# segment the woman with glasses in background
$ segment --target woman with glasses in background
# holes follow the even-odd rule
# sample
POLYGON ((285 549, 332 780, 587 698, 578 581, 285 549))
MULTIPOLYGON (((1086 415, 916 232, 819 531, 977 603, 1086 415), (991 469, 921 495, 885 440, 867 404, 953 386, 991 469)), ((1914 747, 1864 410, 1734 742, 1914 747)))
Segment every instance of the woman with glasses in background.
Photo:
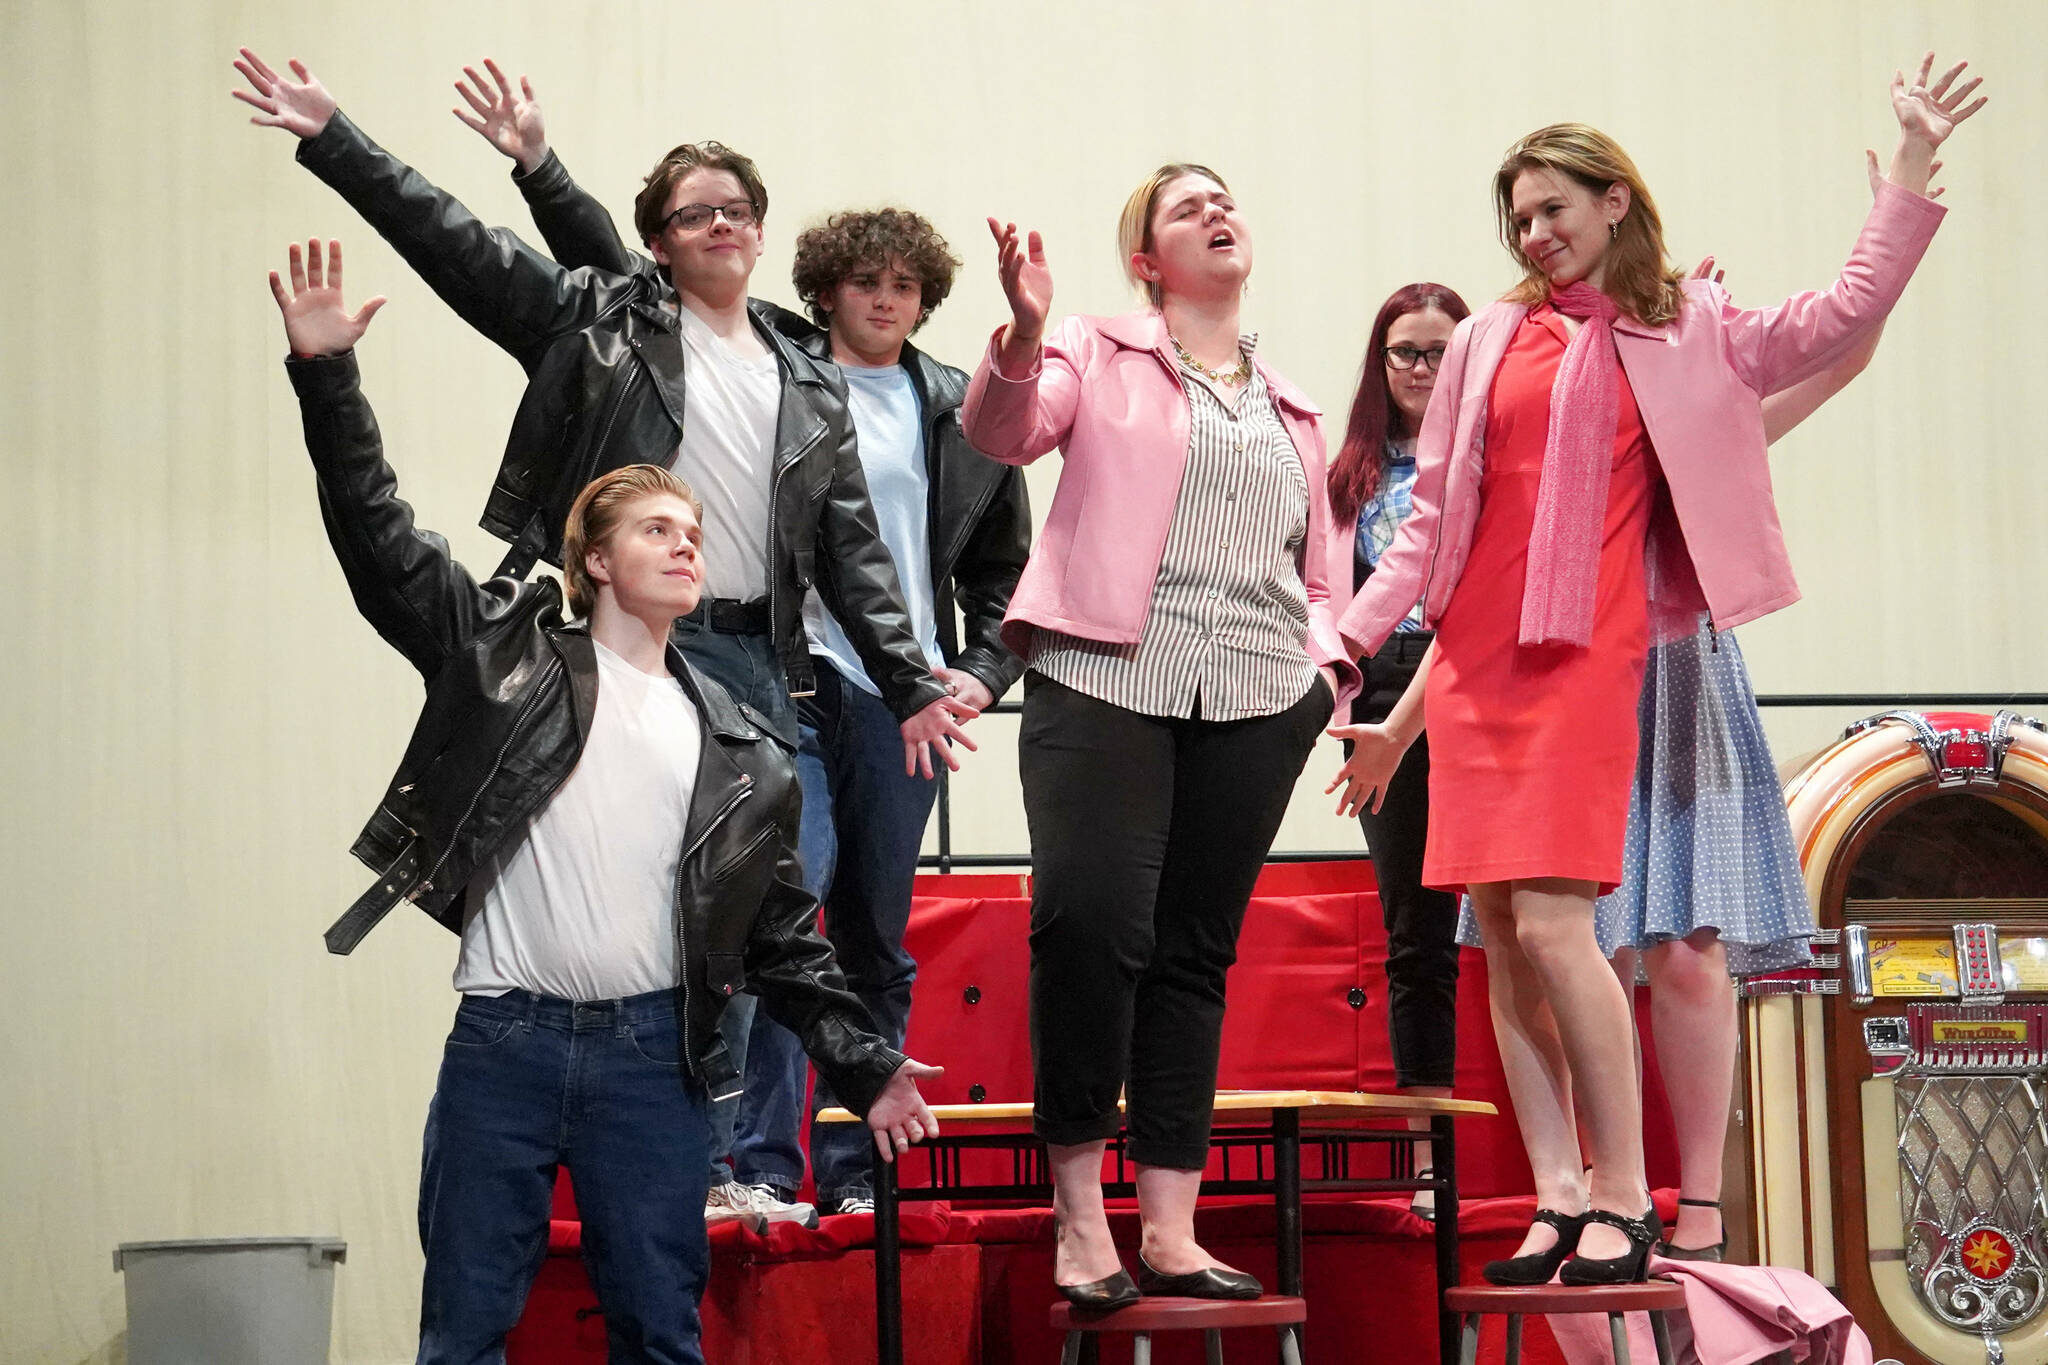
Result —
MULTIPOLYGON (((1325 560, 1339 587, 1354 593, 1368 581, 1411 507, 1417 437, 1453 330, 1471 311, 1457 293, 1439 283, 1404 285, 1385 301, 1374 319, 1344 438, 1330 471, 1331 533, 1325 560)), ((1347 798, 1338 811, 1358 817, 1372 861, 1385 925, 1388 1029, 1397 1088, 1429 1098, 1449 1096, 1454 1082, 1458 974, 1457 897, 1423 885, 1422 874, 1428 819, 1429 752, 1426 736, 1417 736, 1374 803, 1347 798)), ((1353 759, 1360 739, 1369 745, 1392 743, 1384 732, 1368 728, 1386 719, 1431 648, 1435 633, 1424 625, 1420 605, 1398 624, 1386 647, 1363 662, 1365 681, 1346 724, 1331 728, 1353 759)), ((1436 1216, 1432 1194, 1423 1190, 1411 1202, 1411 1211, 1428 1220, 1436 1216)), ((1410 1128, 1427 1130, 1429 1119, 1415 1119, 1410 1128)))

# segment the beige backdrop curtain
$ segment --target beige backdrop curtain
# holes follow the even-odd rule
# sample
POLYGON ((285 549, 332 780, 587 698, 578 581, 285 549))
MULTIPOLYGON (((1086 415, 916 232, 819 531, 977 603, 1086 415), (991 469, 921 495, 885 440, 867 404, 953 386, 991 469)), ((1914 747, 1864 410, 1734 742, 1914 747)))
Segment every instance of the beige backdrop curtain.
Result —
MULTIPOLYGON (((1488 174, 1509 141, 1542 122, 1581 118, 1618 135, 1654 187, 1680 261, 1717 253, 1738 300, 1761 303, 1832 279, 1866 210, 1862 149, 1891 147, 1885 78, 1928 46, 1981 63, 1995 99, 1947 156, 1950 215, 1867 375, 1777 453, 1778 496, 1807 601, 1741 633, 1761 691, 2041 688, 2048 680, 2037 602, 2047 513, 2031 389, 2048 365, 2043 162, 2048 9, 2034 1, 1528 5, 1521 0, 932 3, 278 4, 13 1, 0 9, 0 254, 9 264, 0 329, 12 682, 4 723, 0 1071, 0 1360, 60 1365, 120 1358, 125 1311, 108 1251, 125 1239, 299 1232, 342 1235, 335 1360, 410 1360, 418 1294, 414 1207, 420 1128, 451 1006, 452 938, 403 911, 346 963, 324 954, 318 932, 368 881, 344 850, 396 759, 422 693, 416 676, 356 618, 321 533, 265 277, 294 235, 344 238, 350 294, 392 296, 361 349, 363 373, 408 498, 480 570, 500 552, 475 524, 521 385, 517 367, 458 323, 228 92, 234 46, 309 60, 363 127, 491 219, 532 235, 505 163, 448 114, 460 65, 491 55, 536 80, 556 149, 624 223, 641 173, 675 141, 717 136, 758 159, 774 198, 756 292, 784 301, 795 230, 833 208, 903 203, 935 219, 967 265, 920 345, 969 368, 1003 313, 982 217, 995 213, 1044 230, 1061 312, 1127 309, 1113 248, 1115 214, 1132 183, 1162 160, 1195 158, 1231 177, 1257 240, 1250 313, 1266 356, 1342 421, 1371 312, 1400 283, 1435 278, 1481 302, 1512 280, 1489 217, 1488 174)), ((1010 719, 992 717, 955 799, 962 848, 1021 849, 1010 719)), ((1281 840, 1289 847, 1357 847, 1357 828, 1327 814, 1332 751, 1315 757, 1281 840)), ((1773 716, 1781 756, 1814 744, 1847 716, 1773 716)), ((1042 510, 1058 468, 1050 458, 1030 477, 1042 510)))

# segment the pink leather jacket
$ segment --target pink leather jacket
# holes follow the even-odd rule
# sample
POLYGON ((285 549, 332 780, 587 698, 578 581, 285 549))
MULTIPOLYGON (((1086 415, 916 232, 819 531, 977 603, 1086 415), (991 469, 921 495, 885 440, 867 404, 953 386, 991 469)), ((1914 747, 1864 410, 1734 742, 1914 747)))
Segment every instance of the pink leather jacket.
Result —
MULTIPOLYGON (((1824 370, 1890 312, 1924 253, 1946 210, 1934 202, 1888 183, 1882 186, 1841 276, 1824 292, 1805 292, 1769 309, 1737 309, 1717 284, 1687 281, 1680 317, 1652 328, 1623 317, 1614 322, 1616 347, 1671 494, 1679 536, 1652 564, 1652 592, 1668 605, 1708 610, 1717 628, 1731 628, 1793 603, 1799 596, 1773 502, 1760 400, 1824 370)), ((1417 442, 1418 471, 1409 515, 1369 581, 1341 614, 1339 632, 1354 654, 1373 653, 1417 600, 1423 601, 1425 623, 1434 628, 1459 584, 1479 510, 1487 405, 1495 373, 1526 308, 1501 301, 1460 322, 1448 347, 1417 442)))
MULTIPOLYGON (((1034 625, 1106 643, 1136 643, 1141 637, 1185 468, 1192 419, 1161 314, 1147 311, 1110 318, 1070 316, 1046 339, 1041 360, 1028 374, 1012 378, 996 369, 999 328, 972 380, 961 411, 965 434, 972 446, 1004 464, 1026 465, 1058 446, 1065 463, 1044 525, 1009 605, 1002 630, 1005 643, 1026 658, 1034 625)), ((1307 476, 1311 506, 1299 564, 1310 613, 1309 657, 1339 675, 1339 708, 1359 689, 1361 675, 1337 634, 1324 560, 1330 522, 1319 408, 1261 362, 1257 364, 1307 476)))

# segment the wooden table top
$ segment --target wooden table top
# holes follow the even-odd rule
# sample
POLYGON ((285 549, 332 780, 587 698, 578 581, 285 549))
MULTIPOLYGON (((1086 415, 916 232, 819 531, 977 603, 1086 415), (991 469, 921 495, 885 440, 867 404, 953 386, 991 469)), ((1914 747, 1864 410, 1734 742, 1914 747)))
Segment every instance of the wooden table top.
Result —
MULTIPOLYGON (((1298 1090, 1277 1091, 1221 1091, 1216 1095, 1213 1110, 1217 1123, 1264 1117, 1269 1119, 1275 1111, 1296 1110, 1304 1122, 1361 1121, 1390 1118, 1497 1115, 1497 1107, 1484 1101, 1392 1094, 1298 1090)), ((932 1105, 942 1130, 950 1126, 1013 1128, 1030 1123, 1033 1107, 1030 1102, 932 1105)), ((851 1112, 837 1107, 820 1110, 813 1121, 829 1123, 860 1122, 851 1112)))

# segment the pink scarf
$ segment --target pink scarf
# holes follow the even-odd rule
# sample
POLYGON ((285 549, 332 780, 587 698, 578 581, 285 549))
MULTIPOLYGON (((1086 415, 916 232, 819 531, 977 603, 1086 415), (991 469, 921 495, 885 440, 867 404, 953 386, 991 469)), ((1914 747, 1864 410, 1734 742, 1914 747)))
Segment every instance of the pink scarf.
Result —
POLYGON ((1559 362, 1552 389, 1547 441, 1530 541, 1519 633, 1521 645, 1562 642, 1585 646, 1590 643, 1602 539, 1617 422, 1618 364, 1611 325, 1619 310, 1605 294, 1581 279, 1552 294, 1551 303, 1558 312, 1584 320, 1559 362))

